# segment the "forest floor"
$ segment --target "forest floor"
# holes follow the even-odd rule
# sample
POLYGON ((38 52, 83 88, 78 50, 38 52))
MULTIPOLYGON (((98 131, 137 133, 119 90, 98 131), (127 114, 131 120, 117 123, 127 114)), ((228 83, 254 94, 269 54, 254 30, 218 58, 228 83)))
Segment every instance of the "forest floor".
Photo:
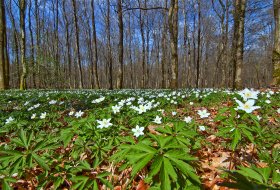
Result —
POLYGON ((239 91, 205 89, 199 90, 191 89, 173 91, 168 90, 96 90, 42 91, 38 90, 22 91, 13 90, 0 92, 0 189, 132 189, 140 190, 151 189, 240 189, 244 190, 261 189, 280 189, 280 89, 266 89, 260 90, 246 89, 239 91))

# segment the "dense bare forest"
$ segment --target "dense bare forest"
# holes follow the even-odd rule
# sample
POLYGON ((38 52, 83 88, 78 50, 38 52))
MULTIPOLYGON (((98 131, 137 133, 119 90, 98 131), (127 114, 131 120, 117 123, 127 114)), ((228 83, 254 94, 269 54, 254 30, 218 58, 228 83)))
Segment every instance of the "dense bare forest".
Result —
POLYGON ((177 88, 200 87, 265 87, 279 84, 279 54, 280 46, 279 34, 280 6, 278 0, 163 0, 156 1, 149 0, 1 0, 0 25, 0 88, 55 88, 59 89, 70 88, 106 88, 110 89, 129 88, 177 88))

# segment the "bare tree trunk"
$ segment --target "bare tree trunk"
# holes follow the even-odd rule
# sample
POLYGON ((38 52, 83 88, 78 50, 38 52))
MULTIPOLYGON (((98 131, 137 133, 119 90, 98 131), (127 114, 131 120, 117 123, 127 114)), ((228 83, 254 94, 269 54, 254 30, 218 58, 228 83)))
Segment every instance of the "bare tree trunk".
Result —
POLYGON ((111 1, 107 0, 107 11, 106 20, 107 42, 108 54, 109 54, 107 59, 107 63, 109 67, 109 89, 113 89, 113 71, 112 60, 112 56, 111 39, 111 34, 110 29, 111 31, 110 18, 110 2, 111 1))
POLYGON ((34 48, 35 48, 34 45, 34 41, 32 29, 31 13, 31 9, 32 1, 30 0, 29 3, 28 22, 29 20, 29 29, 31 44, 31 48, 30 46, 31 52, 31 57, 32 73, 32 84, 35 89, 36 87, 36 76, 35 74, 36 70, 35 72, 36 65, 35 67, 34 48))
POLYGON ((98 75, 97 67, 98 59, 98 54, 97 39, 96 34, 95 17, 95 10, 94 5, 95 1, 93 0, 91 0, 92 17, 92 23, 93 33, 94 49, 94 63, 93 67, 94 73, 93 71, 94 75, 94 78, 97 90, 98 89, 100 88, 100 83, 98 75))
POLYGON ((234 13, 234 27, 233 46, 233 67, 234 65, 233 72, 233 78, 234 76, 233 83, 233 87, 234 89, 238 89, 242 88, 242 75, 241 77, 242 71, 243 62, 244 44, 244 26, 245 18, 246 0, 235 0, 234 5, 235 8, 234 13))
POLYGON ((133 77, 134 79, 133 75, 134 77, 133 71, 133 67, 132 52, 132 40, 131 25, 131 14, 132 13, 128 12, 128 24, 129 22, 128 27, 129 42, 128 46, 129 44, 129 53, 128 51, 129 55, 130 69, 130 88, 133 88, 134 86, 134 82, 133 77))
POLYGON ((90 23, 90 19, 89 19, 86 7, 86 3, 84 6, 84 18, 86 19, 85 24, 86 22, 86 34, 85 32, 87 47, 87 53, 89 61, 91 64, 88 66, 90 67, 89 72, 89 80, 90 88, 93 89, 95 85, 94 76, 94 61, 93 54, 92 39, 92 35, 90 23))
POLYGON ((119 32, 119 38, 118 51, 119 61, 117 77, 117 89, 121 89, 123 86, 123 32, 123 22, 122 5, 122 0, 118 0, 117 3, 118 20, 119 32))
POLYGON ((198 88, 200 84, 200 55, 201 39, 201 4, 200 0, 197 1, 198 5, 198 32, 197 41, 198 39, 197 50, 197 55, 196 72, 197 72, 196 75, 197 76, 196 81, 196 88, 198 88))
MULTIPOLYGON (((193 40, 192 38, 193 44, 193 70, 195 70, 196 66, 196 42, 195 38, 196 24, 196 14, 192 14, 194 15, 193 18, 193 29, 192 36, 193 40)), ((193 84, 194 83, 196 82, 193 82, 193 79, 192 81, 192 86, 193 84)))
POLYGON ((71 59, 72 61, 71 54, 71 48, 70 50, 71 46, 70 42, 69 27, 69 22, 66 14, 65 5, 65 1, 63 1, 63 7, 62 7, 65 24, 66 41, 67 54, 68 68, 68 86, 71 90, 72 86, 72 66, 71 59))
MULTIPOLYGON (((168 80, 166 68, 166 56, 167 50, 166 51, 167 38, 166 34, 167 35, 168 24, 166 11, 164 9, 163 16, 163 27, 161 43, 162 48, 161 65, 161 76, 162 74, 161 88, 166 88, 167 86, 167 80, 168 80)), ((167 0, 165 0, 165 8, 167 8, 167 0)))
MULTIPOLYGON (((142 73, 141 84, 141 88, 146 88, 145 84, 146 76, 145 78, 146 70, 146 65, 145 61, 146 55, 145 40, 144 29, 144 20, 142 15, 142 10, 140 10, 139 23, 140 21, 140 29, 142 44, 142 73)), ((140 0, 138 0, 139 4, 139 7, 141 7, 141 5, 140 0)))
POLYGON ((55 28, 54 26, 55 32, 55 65, 56 69, 55 67, 55 72, 57 79, 55 83, 56 88, 60 88, 61 84, 59 83, 61 83, 60 70, 60 64, 59 47, 59 36, 58 31, 59 17, 59 13, 58 0, 56 0, 56 4, 55 8, 56 6, 54 13, 55 13, 54 18, 55 28))
POLYGON ((5 43, 6 33, 5 8, 4 0, 0 0, 0 90, 3 90, 8 88, 7 83, 6 73, 7 71, 5 67, 6 62, 5 59, 6 45, 5 43))
POLYGON ((275 0, 273 1, 274 15, 275 24, 274 39, 274 44, 272 61, 273 63, 273 78, 272 85, 274 85, 279 86, 280 84, 280 0, 275 0))
POLYGON ((26 58, 25 56, 26 52, 25 31, 25 19, 26 5, 26 1, 24 0, 19 0, 20 16, 20 23, 21 41, 21 59, 22 71, 20 81, 20 90, 25 90, 26 88, 26 83, 27 71, 26 58))
MULTIPOLYGON (((36 68, 34 68, 36 74, 34 75, 36 76, 37 73, 38 82, 38 86, 39 88, 41 87, 40 78, 41 77, 40 74, 40 61, 39 59, 41 54, 40 47, 41 42, 40 35, 40 27, 41 29, 40 25, 39 14, 39 9, 38 0, 35 0, 35 12, 36 28, 36 64, 35 62, 36 68)), ((36 80, 36 78, 34 79, 36 80)), ((34 82, 36 83, 36 81, 34 82)))
POLYGON ((78 68, 79 74, 78 72, 79 80, 79 88, 82 89, 83 87, 83 77, 82 73, 81 58, 80 52, 79 39, 79 30, 77 16, 76 4, 76 0, 72 0, 73 11, 74 15, 75 34, 76 42, 77 58, 78 64, 78 68))
POLYGON ((178 0, 171 0, 168 17, 169 27, 170 38, 171 54, 171 79, 170 88, 173 89, 178 88, 178 0))
POLYGON ((231 83, 231 78, 232 78, 230 74, 231 74, 230 69, 228 69, 232 67, 230 67, 229 58, 229 48, 228 44, 229 32, 229 15, 230 9, 229 11, 230 7, 230 0, 226 0, 226 18, 225 35, 225 64, 224 73, 226 80, 225 79, 226 83, 226 87, 229 87, 231 83), (227 74, 227 78, 226 76, 227 74))

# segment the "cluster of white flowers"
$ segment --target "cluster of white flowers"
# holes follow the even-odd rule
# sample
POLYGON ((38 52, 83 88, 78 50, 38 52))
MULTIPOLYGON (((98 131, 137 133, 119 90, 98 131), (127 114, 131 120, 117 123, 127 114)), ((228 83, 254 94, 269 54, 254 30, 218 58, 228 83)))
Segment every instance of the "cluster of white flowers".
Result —
POLYGON ((73 115, 77 118, 81 118, 83 116, 84 112, 80 110, 81 111, 76 112, 72 110, 68 113, 69 116, 73 116, 73 115))
POLYGON ((6 118, 5 124, 8 124, 14 121, 14 118, 10 117, 7 119, 6 118))
POLYGON ((250 90, 246 88, 245 89, 241 91, 238 93, 246 102, 244 103, 236 99, 235 101, 237 102, 238 106, 236 109, 237 110, 242 110, 246 112, 247 113, 251 113, 255 110, 260 108, 260 106, 254 106, 255 104, 255 100, 259 98, 258 97, 259 91, 250 90))
POLYGON ((42 113, 41 112, 40 119, 45 119, 47 114, 46 112, 42 113))
POLYGON ((92 99, 92 103, 99 103, 105 100, 105 99, 106 98, 101 96, 100 98, 93 100, 92 99))
POLYGON ((35 119, 36 117, 36 113, 34 113, 33 115, 32 113, 31 119, 35 119))
POLYGON ((57 101, 56 100, 52 100, 48 103, 51 105, 53 105, 57 103, 57 101))
POLYGON ((28 111, 30 111, 39 107, 40 107, 40 106, 39 102, 38 104, 34 104, 36 105, 30 107, 29 109, 28 107, 28 111))
POLYGON ((112 110, 114 114, 119 113, 122 107, 123 106, 116 105, 114 106, 112 106, 112 110))
POLYGON ((201 119, 202 118, 208 118, 210 114, 206 109, 202 110, 198 110, 197 112, 201 119))
POLYGON ((151 102, 150 102, 146 104, 141 104, 137 107, 138 106, 132 106, 130 107, 139 113, 137 114, 141 114, 144 113, 153 108, 153 106, 151 102))
POLYGON ((113 125, 110 121, 112 119, 111 118, 107 119, 97 120, 97 121, 99 125, 96 127, 102 129, 103 128, 107 128, 113 125))

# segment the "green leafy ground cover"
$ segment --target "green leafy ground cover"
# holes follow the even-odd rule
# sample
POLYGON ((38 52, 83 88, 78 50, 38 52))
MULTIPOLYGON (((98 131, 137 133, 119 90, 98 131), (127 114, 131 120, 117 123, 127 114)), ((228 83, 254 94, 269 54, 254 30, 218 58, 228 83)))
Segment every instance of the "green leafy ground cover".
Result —
POLYGON ((280 164, 280 90, 265 90, 259 91, 246 89, 242 91, 234 92, 223 90, 204 89, 202 90, 143 90, 95 91, 88 90, 66 91, 6 91, 0 93, 0 189, 144 189, 228 189, 232 188, 241 189, 280 189, 280 176, 279 172, 280 164))

